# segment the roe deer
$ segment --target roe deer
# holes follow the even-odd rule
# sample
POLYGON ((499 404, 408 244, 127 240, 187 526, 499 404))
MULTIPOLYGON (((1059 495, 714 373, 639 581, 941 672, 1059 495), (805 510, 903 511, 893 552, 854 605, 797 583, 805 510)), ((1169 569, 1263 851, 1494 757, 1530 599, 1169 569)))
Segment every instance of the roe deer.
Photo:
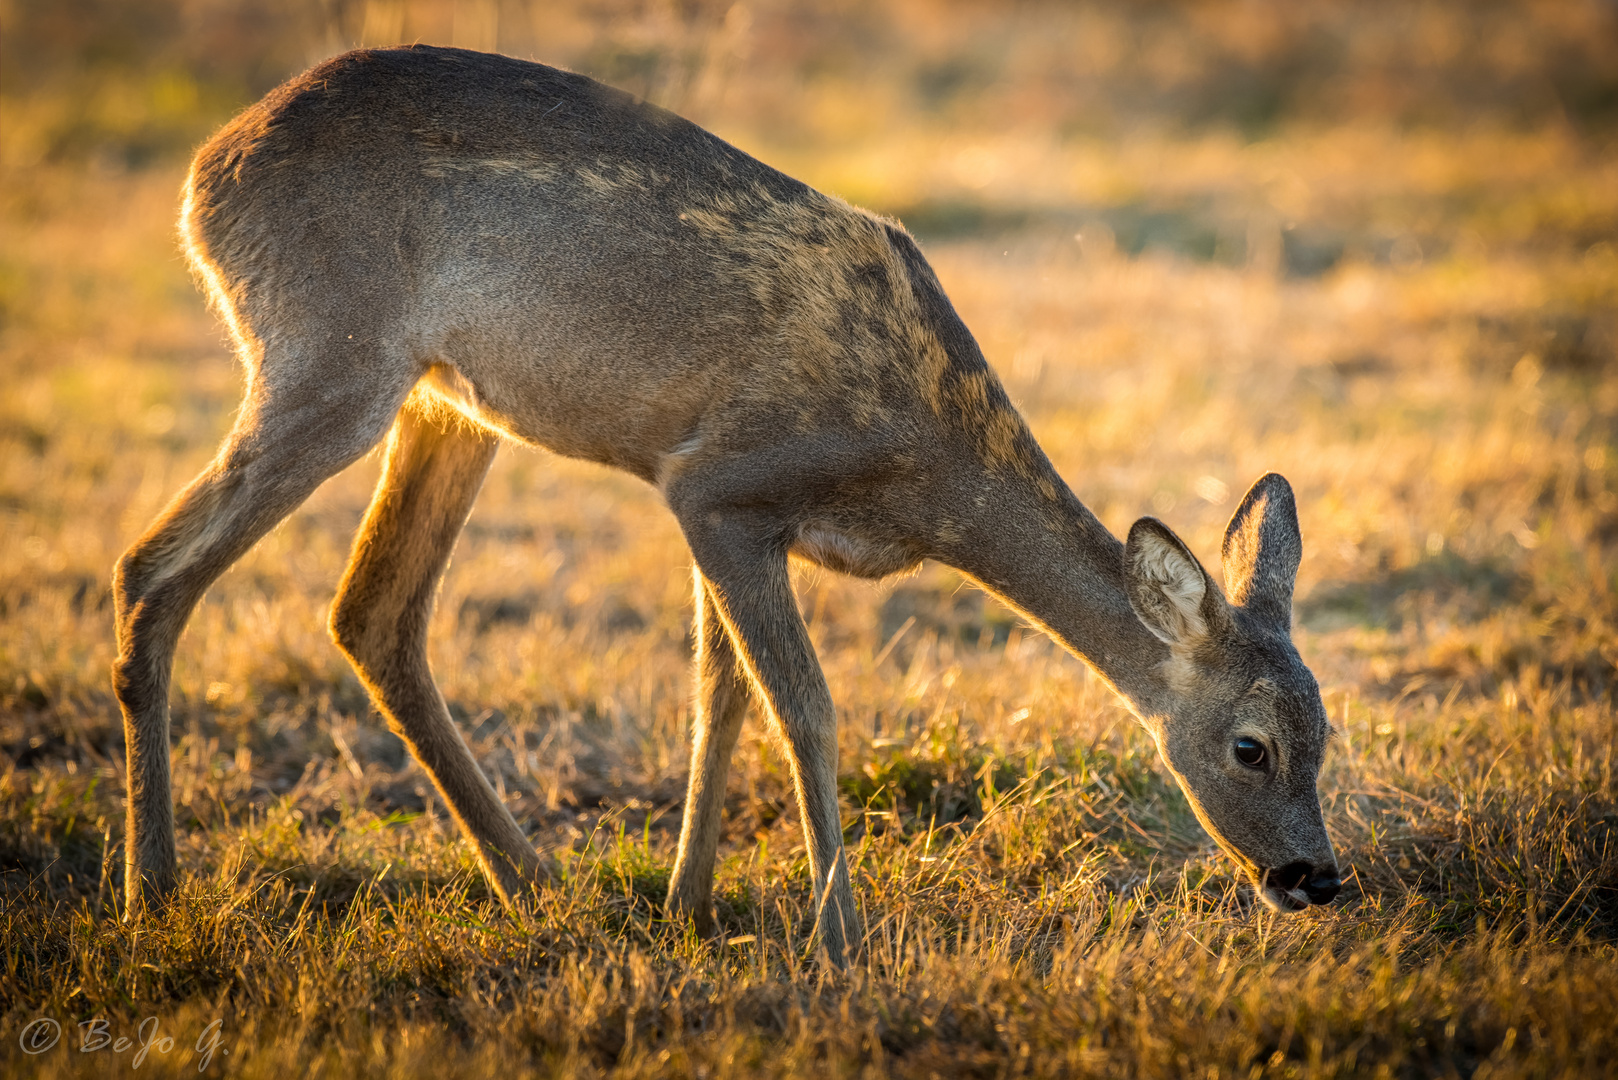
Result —
POLYGON ((227 326, 248 372, 245 404, 216 457, 119 561, 115 574, 119 652, 113 671, 128 753, 127 898, 131 912, 176 883, 167 705, 173 650, 190 611, 211 582, 320 484, 387 437, 386 464, 332 608, 331 631, 390 725, 430 774, 502 900, 513 904, 546 865, 495 794, 454 726, 428 667, 425 637, 436 586, 502 436, 625 469, 660 488, 695 556, 696 704, 689 788, 668 906, 710 930, 712 878, 728 762, 747 706, 756 700, 783 739, 807 840, 820 942, 834 960, 860 945, 861 929, 841 842, 835 709, 789 585, 788 555, 872 579, 938 559, 982 585, 1098 670, 1146 726, 1205 827, 1281 910, 1330 901, 1339 882, 1315 787, 1329 728, 1316 683, 1290 642, 1290 598, 1301 551, 1292 493, 1279 475, 1260 478, 1235 511, 1222 547, 1229 602, 1185 545, 1161 522, 1142 518, 1120 544, 1071 493, 1040 450, 910 236, 898 225, 811 190, 676 116, 578 75, 497 55, 419 47, 349 52, 291 80, 224 127, 195 155, 179 224, 188 257, 227 326))

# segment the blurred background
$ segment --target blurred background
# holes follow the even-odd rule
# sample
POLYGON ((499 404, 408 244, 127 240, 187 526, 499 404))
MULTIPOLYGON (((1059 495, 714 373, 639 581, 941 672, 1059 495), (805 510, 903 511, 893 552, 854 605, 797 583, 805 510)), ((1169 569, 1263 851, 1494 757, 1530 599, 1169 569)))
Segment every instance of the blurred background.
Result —
POLYGON ((48 3, 5 0, 3 49, 4 155, 10 170, 59 167, 118 173, 172 165, 229 115, 299 69, 346 48, 416 41, 498 51, 570 67, 664 105, 853 200, 905 218, 923 237, 1056 229, 1088 214, 1107 224, 1124 254, 1155 250, 1233 265, 1278 260, 1287 273, 1322 274, 1346 256, 1408 264, 1480 247, 1586 248, 1611 236, 1612 218, 1563 188, 1570 161, 1608 148, 1618 120, 1618 6, 1608 0, 1521 2, 984 2, 950 0, 580 3, 503 0, 64 0, 48 3), (1501 196, 1535 185, 1543 198, 1508 206, 1501 196))
MULTIPOLYGON (((1349 739, 1327 770, 1339 838, 1394 881, 1424 873, 1345 815, 1370 760, 1426 777, 1421 757, 1386 759, 1392 745, 1448 753, 1462 727, 1490 745, 1520 722, 1540 732, 1512 760, 1611 759, 1618 604, 1618 6, 1606 0, 1272 0, 1129 3, 941 0, 522 2, 518 0, 3 0, 0 29, 0 750, 37 777, 120 776, 122 735, 105 676, 114 649, 107 584, 113 560, 212 453, 240 394, 240 372, 182 265, 173 237, 176 196, 191 149, 234 112, 306 65, 350 47, 418 41, 496 50, 574 68, 679 111, 776 166, 910 227, 1063 475, 1115 532, 1146 512, 1164 517, 1213 565, 1224 522, 1252 478, 1275 468, 1297 486, 1305 540, 1297 637, 1349 739)), ((680 535, 650 488, 593 467, 517 449, 502 452, 444 585, 432 648, 447 697, 523 821, 563 829, 601 805, 655 807, 664 830, 683 789, 688 583, 680 535)), ((219 820, 216 804, 432 810, 431 794, 324 635, 325 611, 376 472, 374 457, 331 482, 211 591, 181 648, 175 683, 177 799, 196 824, 219 820)), ((909 746, 938 775, 970 776, 982 754, 1071 742, 1151 755, 1099 685, 949 573, 934 570, 874 587, 806 572, 801 593, 843 712, 850 792, 864 791, 873 746, 909 746)), ((781 769, 755 730, 746 743, 731 838, 795 831, 781 769)), ((1212 855, 1172 787, 1150 788, 1186 852, 1212 855)), ((18 851, 61 843, 19 826, 18 851)), ((1139 867, 1122 856, 1104 871, 1125 880, 1139 867)))

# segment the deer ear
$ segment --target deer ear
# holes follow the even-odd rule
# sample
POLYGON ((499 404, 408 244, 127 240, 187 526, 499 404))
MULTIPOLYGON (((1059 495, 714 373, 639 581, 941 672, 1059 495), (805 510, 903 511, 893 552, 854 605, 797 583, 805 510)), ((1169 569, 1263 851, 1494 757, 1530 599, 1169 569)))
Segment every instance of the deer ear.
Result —
POLYGON ((1160 521, 1149 517, 1138 520, 1129 531, 1124 554, 1126 591, 1133 611, 1151 633, 1174 649, 1195 648, 1210 637, 1227 613, 1224 599, 1196 558, 1172 531, 1160 521))
POLYGON ((1231 601, 1283 629, 1290 629, 1293 588, 1302 553, 1300 535, 1293 491, 1281 475, 1270 472, 1254 483, 1235 512, 1227 528, 1222 547, 1223 572, 1231 601))

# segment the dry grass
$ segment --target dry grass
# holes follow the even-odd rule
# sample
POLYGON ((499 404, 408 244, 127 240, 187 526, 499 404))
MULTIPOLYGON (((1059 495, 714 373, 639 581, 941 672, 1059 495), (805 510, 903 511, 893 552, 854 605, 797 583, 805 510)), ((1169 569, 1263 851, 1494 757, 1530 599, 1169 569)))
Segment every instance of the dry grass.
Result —
MULTIPOLYGON (((89 74, 5 91, 0 139, 0 925, 0 1063, 45 1075, 109 1072, 136 1052, 77 1053, 74 1023, 99 1017, 128 1037, 150 1015, 177 1044, 141 1069, 193 1074, 192 1043, 211 1018, 225 1022, 211 1071, 245 1075, 725 1075, 1598 1076, 1618 1049, 1618 350, 1618 148, 1599 106, 1523 116, 1454 87, 1523 75, 1495 10, 1431 5, 1420 33, 1475 32, 1479 67, 1343 68, 1353 108, 1282 77, 1318 35, 1349 24, 1327 7, 1257 37, 1197 9, 1169 10, 1150 49, 1127 8, 1079 7, 1049 21, 907 3, 819 18, 782 3, 743 20, 722 8, 588 9, 550 25, 570 62, 645 85, 809 181, 906 217, 1061 472, 1113 530, 1159 513, 1209 558, 1243 484, 1270 468, 1294 482, 1306 541, 1296 636, 1340 729, 1320 784, 1348 886, 1337 906, 1286 919, 1256 907, 1153 762, 1151 744, 1080 665, 941 569, 876 586, 805 572, 799 591, 841 710, 847 832, 871 935, 866 962, 844 977, 821 972, 808 956, 809 881, 786 771, 756 723, 733 766, 718 892, 726 943, 700 943, 661 917, 683 791, 688 641, 687 553, 655 492, 628 478, 516 447, 501 454, 441 591, 432 660, 469 741, 520 819, 567 870, 520 919, 500 912, 421 772, 380 724, 322 627, 377 466, 372 459, 333 480, 211 590, 182 641, 174 684, 174 771, 185 901, 136 927, 119 922, 122 736, 106 676, 113 652, 107 574, 119 551, 208 456, 228 423, 240 381, 170 239, 183 147, 241 100, 222 74, 175 52, 117 129, 89 74), (1242 43, 1295 109, 1198 121, 1182 101, 1217 95, 1242 43), (1067 46, 1098 40, 1134 54, 1146 75, 1095 62, 1073 92, 1094 123, 1039 109, 1067 46), (1464 123, 1396 109, 1409 82, 1482 101, 1464 123), (65 1024, 65 1045, 25 1058, 17 1037, 39 1015, 65 1024), (1145 121, 1106 97, 1131 78, 1159 89, 1145 121), (1170 46, 1225 27, 1176 69, 1170 46), (864 33, 889 48, 874 60, 847 43, 864 33)), ((1550 3, 1521 25, 1576 81, 1586 9, 1550 3)), ((1354 48, 1397 59, 1409 34, 1363 13, 1354 48)), ((234 55, 302 57, 328 40, 316 29, 234 55)), ((399 17, 427 24, 449 8, 416 3, 399 17)), ((145 85, 126 64, 96 85, 145 85)), ((339 8, 356 25, 393 8, 339 8)))

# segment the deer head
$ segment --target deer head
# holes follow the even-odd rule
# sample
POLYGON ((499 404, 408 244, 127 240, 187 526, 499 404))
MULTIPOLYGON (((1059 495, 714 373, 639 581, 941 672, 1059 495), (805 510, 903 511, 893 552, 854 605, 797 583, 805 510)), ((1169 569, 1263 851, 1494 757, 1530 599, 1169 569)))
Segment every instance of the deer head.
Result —
POLYGON ((1169 706, 1145 720, 1163 757, 1208 833, 1250 874, 1263 900, 1275 910, 1294 911, 1333 900, 1340 888, 1337 864, 1319 806, 1317 779, 1330 729, 1316 681, 1299 656, 1290 638, 1291 597, 1302 550, 1293 494, 1285 478, 1269 473, 1251 487, 1228 524, 1221 551, 1229 601, 1181 540, 1157 519, 1143 518, 1131 528, 1125 548, 1125 580, 1131 606, 1147 629, 1170 648, 1162 670, 1169 706))

